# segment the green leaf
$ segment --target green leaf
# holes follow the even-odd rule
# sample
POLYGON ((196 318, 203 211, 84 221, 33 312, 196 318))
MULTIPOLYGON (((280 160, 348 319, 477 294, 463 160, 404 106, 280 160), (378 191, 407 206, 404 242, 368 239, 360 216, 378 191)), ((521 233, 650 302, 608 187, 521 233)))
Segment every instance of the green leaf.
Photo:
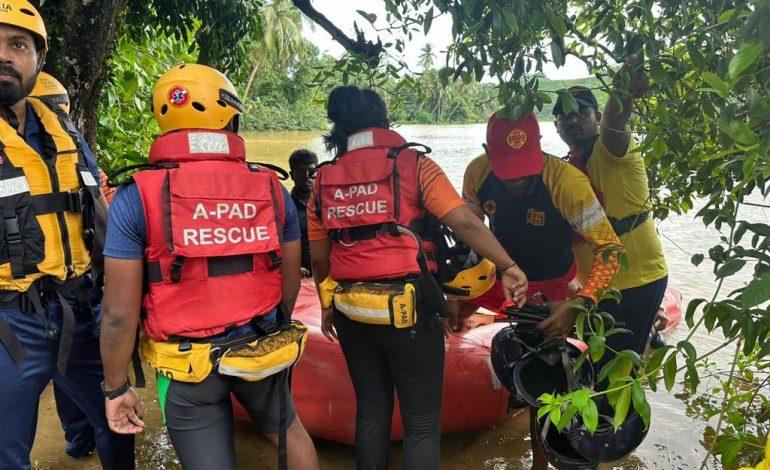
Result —
POLYGON ((632 397, 633 406, 636 411, 642 418, 645 425, 645 429, 648 429, 651 421, 651 408, 646 398, 643 388, 639 382, 634 382, 633 386, 632 397))
POLYGON ((560 44, 556 41, 552 41, 550 45, 551 54, 555 65, 559 67, 563 66, 565 62, 564 56, 564 52, 563 52, 560 44))
POLYGON ((572 420, 578 411, 578 408, 574 406, 569 406, 562 414, 560 421, 556 425, 558 430, 563 430, 572 420))
POLYGON ((544 416, 551 412, 552 406, 543 406, 538 409, 537 414, 537 418, 540 419, 544 416))
POLYGON ((583 420, 585 426, 592 436, 593 435, 598 425, 598 408, 593 400, 589 400, 587 406, 579 410, 579 412, 583 420))
POLYGON ((736 120, 732 120, 725 129, 725 132, 735 141, 741 144, 749 146, 754 145, 758 142, 758 137, 751 127, 744 122, 736 120))
POLYGON ((593 362, 597 362, 601 360, 605 352, 605 343, 606 339, 601 336, 592 336, 589 340, 589 353, 593 362))
POLYGON ((425 20, 423 24, 423 31, 426 36, 430 30, 433 20, 434 9, 431 7, 425 17, 425 20))
POLYGON ((681 349, 686 355, 688 361, 693 361, 697 358, 697 354, 695 349, 693 345, 688 341, 682 340, 677 344, 677 348, 681 349))
POLYGON ((691 264, 692 264, 697 267, 701 264, 704 259, 704 255, 702 254, 696 254, 691 257, 691 264))
POLYGON ((720 77, 713 73, 709 72, 703 72, 702 77, 710 86, 716 90, 719 95, 726 99, 730 97, 730 88, 729 84, 721 79, 720 77))
POLYGON ((670 392, 673 387, 675 382, 677 369, 677 365, 676 354, 672 354, 665 363, 664 368, 664 382, 666 389, 670 392))
POLYGON ((513 13, 510 8, 503 8, 502 13, 506 24, 514 36, 518 35, 519 28, 517 19, 513 13))
POLYGON ((615 407, 615 411, 613 419, 613 424, 616 431, 625 420, 627 416, 629 407, 631 400, 632 391, 632 387, 627 386, 622 390, 615 407))
POLYGON ((753 280, 746 286, 741 296, 741 304, 743 308, 748 308, 756 306, 770 300, 770 273, 763 273, 760 277, 753 280))
POLYGON ((745 265, 747 261, 740 259, 731 259, 725 263, 716 271, 716 275, 717 279, 725 278, 733 275, 742 269, 745 265))
POLYGON ((556 424, 560 422, 562 413, 561 410, 560 406, 555 406, 551 411, 549 417, 552 423, 556 424))
POLYGON ((567 89, 562 89, 557 91, 558 96, 557 101, 561 103, 563 114, 567 116, 572 113, 579 113, 579 106, 575 98, 567 89))
POLYGON ((699 299, 694 299, 688 303, 687 309, 685 314, 685 318, 688 328, 692 328, 694 325, 694 314, 698 306, 699 306, 707 301, 701 298, 697 298, 699 299))
POLYGON ((360 15, 367 20, 370 24, 375 22, 377 18, 377 15, 373 13, 368 13, 362 10, 356 10, 359 15, 360 15))
POLYGON ((586 388, 577 391, 572 393, 572 404, 579 410, 584 408, 587 406, 590 399, 590 390, 586 388))
POLYGON ((732 79, 738 78, 745 70, 753 64, 763 51, 763 45, 761 44, 745 43, 734 57, 730 61, 728 67, 728 76, 732 79))

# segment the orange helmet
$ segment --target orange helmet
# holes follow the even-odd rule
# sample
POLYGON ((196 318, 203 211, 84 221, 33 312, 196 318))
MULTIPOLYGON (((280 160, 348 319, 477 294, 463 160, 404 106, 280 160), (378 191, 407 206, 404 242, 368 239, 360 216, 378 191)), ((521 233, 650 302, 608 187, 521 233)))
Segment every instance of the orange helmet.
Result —
POLYGON ((154 115, 163 133, 181 129, 208 129, 217 130, 225 128, 233 118, 242 114, 243 106, 234 87, 224 74, 213 68, 198 64, 181 64, 169 70, 160 77, 153 90, 152 102, 154 115))

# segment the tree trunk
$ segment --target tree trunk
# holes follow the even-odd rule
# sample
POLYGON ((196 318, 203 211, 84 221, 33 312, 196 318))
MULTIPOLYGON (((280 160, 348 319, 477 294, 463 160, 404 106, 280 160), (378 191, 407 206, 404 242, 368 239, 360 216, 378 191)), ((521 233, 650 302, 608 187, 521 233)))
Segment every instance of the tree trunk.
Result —
POLYGON ((248 79, 247 84, 241 96, 243 101, 246 102, 248 99, 249 92, 256 74, 260 67, 260 63, 255 60, 253 67, 248 79))
POLYGON ((126 0, 95 0, 91 1, 69 0, 46 0, 40 10, 45 21, 49 37, 49 50, 44 70, 60 80, 67 88, 70 94, 72 117, 79 125, 89 143, 93 143, 97 121, 96 110, 109 71, 108 64, 125 11, 126 0))

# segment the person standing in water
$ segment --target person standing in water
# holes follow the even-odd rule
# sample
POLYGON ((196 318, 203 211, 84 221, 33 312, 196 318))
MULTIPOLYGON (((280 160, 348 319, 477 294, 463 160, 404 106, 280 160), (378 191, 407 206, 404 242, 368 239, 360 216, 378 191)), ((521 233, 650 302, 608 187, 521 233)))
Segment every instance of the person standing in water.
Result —
POLYGON ((291 197, 297 209, 301 235, 302 251, 302 271, 303 277, 310 277, 312 269, 310 255, 307 225, 307 206, 312 190, 315 177, 315 168, 318 164, 318 156, 313 152, 306 149, 299 149, 291 153, 289 160, 289 164, 290 170, 289 174, 294 184, 291 193, 291 197))
MULTIPOLYGON (((599 309, 609 313, 614 317, 617 327, 630 330, 631 334, 616 334, 607 338, 608 353, 603 356, 602 364, 612 359, 615 351, 629 349, 641 354, 645 348, 667 287, 668 271, 659 237, 653 223, 651 199, 644 159, 636 149, 636 143, 628 126, 635 100, 643 96, 648 87, 648 82, 637 56, 632 55, 616 75, 615 82, 622 106, 610 98, 603 113, 599 111, 597 101, 592 91, 584 87, 574 87, 569 90, 577 103, 579 110, 566 113, 562 99, 557 101, 553 110, 556 128, 563 141, 570 147, 568 161, 588 177, 615 231, 623 244, 628 269, 617 272, 609 286, 621 291, 622 298, 619 304, 614 301, 602 302, 599 309), (630 73, 630 84, 627 92, 619 89, 624 73, 630 73)), ((591 248, 580 240, 575 245, 579 282, 584 283, 591 266, 591 248)))
POLYGON ((308 226, 314 277, 322 300, 322 331, 330 341, 339 340, 355 389, 357 409, 355 439, 356 465, 361 470, 382 470, 387 469, 395 386, 404 427, 404 468, 409 469, 438 469, 440 458, 440 417, 444 363, 444 329, 438 315, 446 315, 445 298, 432 274, 436 267, 431 240, 438 235, 431 230, 437 218, 470 247, 496 265, 501 273, 501 292, 510 300, 523 303, 528 280, 491 233, 461 199, 440 167, 425 155, 427 148, 410 144, 390 127, 387 109, 381 97, 372 90, 343 85, 330 92, 326 113, 334 127, 323 139, 336 158, 318 167, 313 195, 308 206, 308 226))

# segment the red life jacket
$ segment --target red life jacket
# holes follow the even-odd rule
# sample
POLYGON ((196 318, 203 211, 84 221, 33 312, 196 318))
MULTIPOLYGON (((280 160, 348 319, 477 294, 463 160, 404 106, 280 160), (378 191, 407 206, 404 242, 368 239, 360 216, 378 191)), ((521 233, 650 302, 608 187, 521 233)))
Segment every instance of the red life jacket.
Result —
POLYGON ((143 300, 143 307, 146 313, 143 323, 144 332, 153 340, 164 341, 170 336, 201 338, 223 333, 230 326, 241 326, 253 318, 270 312, 281 300, 280 250, 284 213, 280 184, 274 171, 245 162, 245 143, 232 132, 184 130, 162 135, 152 145, 149 160, 156 168, 139 172, 133 176, 140 192, 147 224, 147 243, 145 254, 148 288, 143 300))
POLYGON ((427 260, 426 270, 436 270, 436 264, 427 256, 433 249, 433 244, 425 240, 428 214, 422 205, 418 173, 420 153, 410 147, 402 136, 393 131, 380 128, 368 128, 348 137, 348 152, 318 169, 315 185, 315 204, 316 214, 334 242, 330 254, 330 277, 339 281, 356 281, 400 278, 421 272, 420 262, 427 260), (423 239, 422 245, 411 235, 404 233, 403 228, 408 228, 423 239), (420 256, 420 245, 427 257, 420 256))

